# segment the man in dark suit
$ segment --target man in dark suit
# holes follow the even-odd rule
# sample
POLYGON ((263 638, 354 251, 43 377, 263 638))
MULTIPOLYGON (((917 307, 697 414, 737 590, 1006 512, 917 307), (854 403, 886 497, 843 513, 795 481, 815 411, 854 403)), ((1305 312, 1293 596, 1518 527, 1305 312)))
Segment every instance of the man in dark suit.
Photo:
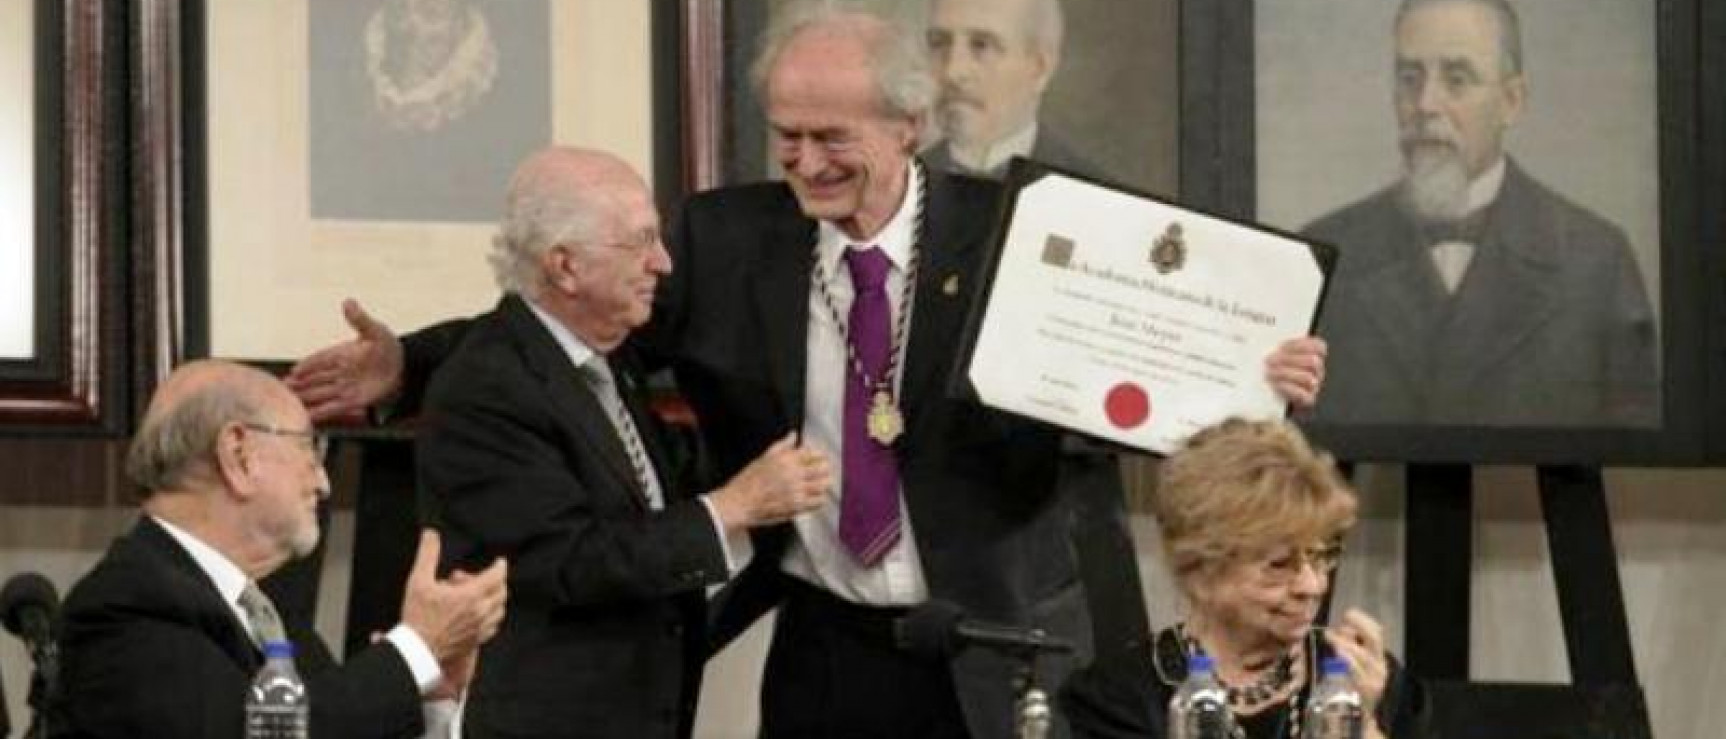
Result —
MULTIPOLYGON (((944 140, 922 151, 922 160, 935 170, 1001 180, 1011 157, 1021 156, 1089 176, 1110 179, 1114 175, 1080 153, 1061 135, 1039 120, 1042 97, 1061 60, 1066 27, 1061 0, 933 0, 924 37, 938 85, 934 112, 944 140)), ((1114 449, 1068 438, 1056 482, 1075 503, 1073 540, 1090 603, 1095 639, 1105 652, 1127 642, 1148 639, 1148 620, 1142 600, 1120 464, 1114 449)))
POLYGON ((1505 0, 1405 0, 1396 20, 1396 105, 1406 172, 1402 181, 1310 224, 1307 234, 1340 247, 1342 254, 1319 330, 1331 343, 1331 389, 1314 412, 1319 420, 1345 423, 1516 426, 1646 426, 1659 422, 1656 325, 1639 270, 1622 230, 1537 182, 1503 152, 1503 135, 1520 117, 1527 98, 1517 16, 1505 0))
POLYGON ((279 381, 257 370, 218 362, 198 362, 179 369, 160 386, 131 448, 127 470, 144 489, 143 517, 72 590, 61 613, 61 680, 51 726, 53 735, 73 737, 236 737, 242 734, 244 697, 261 660, 260 642, 287 637, 294 643, 297 666, 308 685, 313 737, 413 737, 426 729, 421 700, 454 697, 472 671, 473 654, 503 618, 506 567, 502 562, 478 575, 459 574, 442 583, 434 577, 439 545, 435 533, 425 536, 404 596, 401 625, 338 668, 308 623, 283 623, 255 582, 316 545, 320 534, 314 507, 328 487, 306 411, 279 381))
MULTIPOLYGON (((975 648, 951 657, 911 653, 894 644, 894 623, 927 600, 949 600, 976 618, 1040 629, 1087 649, 1090 623, 1070 541, 1071 503, 1054 484, 1061 435, 1048 427, 951 397, 944 391, 1001 192, 994 183, 923 170, 912 157, 934 93, 918 40, 877 16, 827 5, 801 4, 779 12, 755 70, 785 182, 720 189, 689 201, 669 242, 678 267, 661 287, 652 320, 635 342, 643 354, 671 364, 681 391, 695 409, 716 470, 731 471, 790 431, 844 459, 837 502, 756 535, 754 559, 720 601, 715 638, 720 642, 774 606, 780 607, 762 694, 762 734, 769 737, 1006 736, 1012 731, 1014 658, 975 648)), ((353 410, 394 391, 410 406, 417 381, 453 340, 450 327, 415 334, 403 345, 349 304, 360 338, 309 357, 294 372, 300 392, 327 414, 353 410)), ((1322 372, 1322 343, 1305 339, 1276 354, 1266 372, 1284 395, 1310 404, 1322 372)), ((1040 662, 1041 684, 1055 687, 1083 655, 1040 662)))
POLYGON ((825 456, 780 434, 739 460, 731 481, 706 496, 691 496, 665 461, 651 416, 642 412, 634 368, 618 346, 650 316, 656 283, 672 270, 649 191, 627 164, 605 153, 553 147, 534 154, 516 171, 491 260, 506 295, 493 312, 473 321, 460 346, 439 369, 428 392, 416 454, 422 487, 454 563, 476 563, 504 555, 512 563, 510 612, 497 638, 486 646, 463 719, 469 737, 676 737, 689 735, 705 651, 705 587, 728 579, 746 553, 748 527, 777 523, 825 503, 832 477, 825 456))
POLYGON ((1061 60, 1065 22, 1059 0, 934 0, 931 5, 926 40, 939 90, 934 111, 944 140, 924 152, 925 161, 935 169, 999 179, 1012 156, 1021 156, 1093 176, 1108 176, 1096 163, 1081 155, 1068 139, 1038 121, 1042 97, 1061 60))

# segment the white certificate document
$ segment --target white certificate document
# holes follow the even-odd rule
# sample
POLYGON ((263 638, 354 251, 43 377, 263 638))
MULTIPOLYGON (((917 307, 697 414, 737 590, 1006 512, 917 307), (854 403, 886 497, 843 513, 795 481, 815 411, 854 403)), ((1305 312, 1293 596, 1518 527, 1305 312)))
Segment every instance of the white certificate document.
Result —
POLYGON ((1191 433, 1232 416, 1255 419, 1282 417, 1286 405, 1265 380, 1265 360, 1284 340, 1309 335, 1327 277, 1312 246, 1296 239, 1052 172, 1018 188, 997 256, 992 286, 977 326, 967 375, 982 403, 1129 446, 1167 454, 1191 433))

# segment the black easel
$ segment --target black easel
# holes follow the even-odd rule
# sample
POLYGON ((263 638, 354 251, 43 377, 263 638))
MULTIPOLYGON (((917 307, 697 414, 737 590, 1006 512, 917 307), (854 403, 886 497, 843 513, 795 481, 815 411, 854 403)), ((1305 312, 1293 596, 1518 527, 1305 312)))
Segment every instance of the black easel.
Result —
POLYGON ((1568 685, 1469 682, 1470 570, 1473 557, 1473 494, 1471 466, 1460 464, 1411 464, 1407 466, 1406 567, 1407 659, 1412 673, 1430 682, 1439 736, 1494 737, 1576 737, 1587 739, 1646 739, 1652 735, 1645 703, 1636 675, 1603 482, 1599 467, 1539 466, 1537 476, 1572 680, 1568 685))

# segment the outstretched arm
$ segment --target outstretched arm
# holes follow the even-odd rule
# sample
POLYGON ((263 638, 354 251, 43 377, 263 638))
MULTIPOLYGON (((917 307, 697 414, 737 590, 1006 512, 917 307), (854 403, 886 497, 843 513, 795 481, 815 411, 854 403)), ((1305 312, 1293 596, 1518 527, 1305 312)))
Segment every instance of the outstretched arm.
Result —
POLYGON ((373 318, 354 299, 346 299, 342 306, 344 319, 355 332, 354 338, 320 350, 298 362, 284 380, 306 406, 314 421, 362 418, 367 408, 395 394, 400 386, 403 363, 402 344, 387 326, 373 318))
POLYGON ((285 381, 307 407, 314 421, 361 420, 369 409, 386 403, 385 416, 397 417, 414 414, 433 373, 462 340, 471 319, 454 319, 398 337, 387 326, 370 316, 356 300, 348 299, 343 302, 344 317, 355 333, 354 338, 319 350, 303 359, 293 367, 285 381))

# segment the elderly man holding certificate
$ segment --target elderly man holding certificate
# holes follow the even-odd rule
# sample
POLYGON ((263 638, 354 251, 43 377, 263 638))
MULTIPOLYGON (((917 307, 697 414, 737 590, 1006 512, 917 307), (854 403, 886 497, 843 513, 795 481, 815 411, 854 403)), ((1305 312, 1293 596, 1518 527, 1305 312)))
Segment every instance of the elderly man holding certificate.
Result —
POLYGON ((1231 416, 1265 419, 1282 416, 1287 401, 1265 382, 1264 358, 1284 342, 1309 334, 1334 254, 1333 249, 1175 206, 1020 161, 1009 181, 1011 204, 984 297, 973 316, 971 356, 957 382, 970 385, 983 403, 1139 449, 1167 453, 1192 433, 1231 416))

